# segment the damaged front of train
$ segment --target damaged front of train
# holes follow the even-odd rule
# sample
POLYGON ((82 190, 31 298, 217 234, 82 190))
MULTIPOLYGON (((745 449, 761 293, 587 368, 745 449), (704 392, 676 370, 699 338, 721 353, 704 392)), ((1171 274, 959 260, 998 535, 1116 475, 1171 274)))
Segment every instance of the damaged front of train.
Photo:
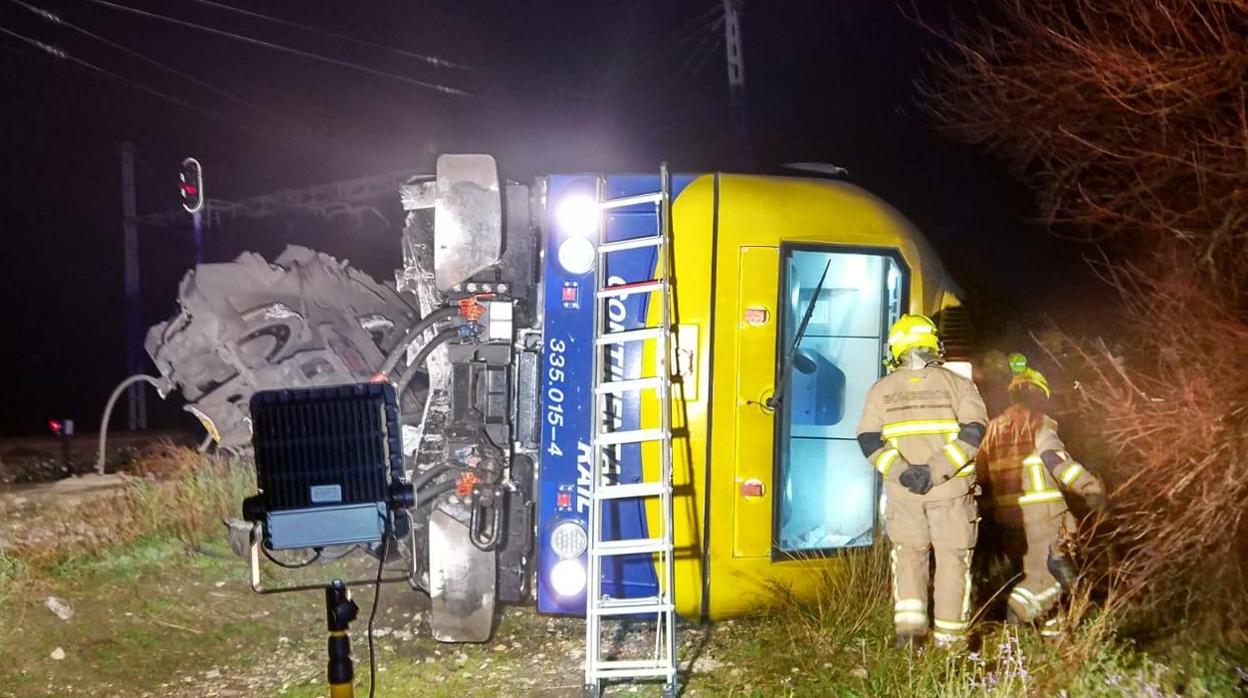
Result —
POLYGON ((244 452, 251 441, 250 398, 260 390, 389 381, 398 397, 405 471, 416 490, 416 507, 410 513, 416 573, 411 583, 431 596, 431 625, 436 639, 453 642, 485 641, 491 633, 497 602, 527 602, 531 597, 534 480, 540 436, 538 422, 540 350, 536 211, 541 207, 541 179, 534 187, 501 181, 493 158, 485 155, 443 155, 435 176, 411 180, 400 193, 406 217, 401 241, 402 265, 392 282, 381 283, 341 261, 301 247, 291 247, 271 262, 247 252, 232 262, 202 265, 186 274, 179 291, 180 312, 149 330, 145 347, 164 379, 175 387, 219 447, 244 452))

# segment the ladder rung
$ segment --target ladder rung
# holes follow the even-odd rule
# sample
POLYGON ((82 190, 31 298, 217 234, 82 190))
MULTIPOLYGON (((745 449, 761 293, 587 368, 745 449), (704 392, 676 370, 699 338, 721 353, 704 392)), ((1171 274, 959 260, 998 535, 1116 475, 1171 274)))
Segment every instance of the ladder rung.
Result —
POLYGON ((594 492, 596 499, 603 500, 658 496, 668 491, 666 483, 658 482, 642 482, 616 485, 599 485, 594 492))
POLYGON ((648 377, 610 381, 599 384, 595 389, 596 394, 615 394, 634 390, 655 389, 663 386, 663 378, 656 376, 648 377))
MULTIPOLYGON (((656 590, 653 595, 636 598, 614 598, 604 595, 604 580, 599 573, 588 591, 585 677, 587 686, 598 689, 602 681, 660 679, 674 684, 677 679, 675 609, 672 589, 656 590), (606 659, 602 646, 602 627, 610 618, 648 617, 655 644, 653 653, 606 659)), ((608 220, 629 218, 642 227, 653 226, 653 232, 638 230, 640 237, 618 240, 597 239, 598 264, 594 298, 602 312, 601 300, 648 294, 661 301, 672 288, 672 271, 662 258, 670 242, 670 176, 665 163, 660 169, 660 191, 598 201, 604 226, 608 220), (609 254, 627 250, 654 250, 661 260, 654 277, 618 285, 605 285, 609 254)), ((637 556, 657 564, 660 575, 666 574, 669 581, 676 554, 673 538, 672 481, 670 467, 672 430, 666 419, 659 428, 623 429, 611 431, 610 420, 601 415, 595 420, 593 444, 595 469, 620 445, 659 442, 664 462, 664 476, 657 481, 594 485, 589 514, 593 523, 600 522, 605 512, 604 502, 633 500, 643 503, 656 502, 664 511, 660 537, 605 539, 601 528, 593 525, 588 547, 592 568, 597 569, 603 561, 637 556)), ((653 375, 626 378, 598 370, 593 377, 595 410, 602 406, 596 397, 652 389, 667 410, 671 409, 672 393, 666 355, 674 339, 667 319, 657 325, 609 332, 603 323, 594 332, 595 347, 613 347, 655 339, 660 358, 653 375)))
POLYGON ((658 327, 649 327, 640 329, 613 332, 602 335, 596 339, 596 344, 601 345, 617 344, 632 341, 639 341, 653 339, 657 339, 663 336, 664 328, 658 327))
POLYGON ((612 615, 620 615, 658 613, 674 610, 674 604, 658 596, 648 596, 636 598, 604 598, 599 600, 594 610, 595 614, 603 616, 612 615))
POLYGON ((597 298, 606 298, 659 291, 665 289, 665 282, 662 280, 650 280, 646 281, 609 286, 598 291, 597 298))
POLYGON ((601 201, 598 206, 603 210, 609 210, 647 203, 658 203, 662 201, 663 195, 662 191, 623 197, 601 201))
POLYGON ((598 248, 599 253, 604 254, 648 247, 655 247, 660 246, 663 242, 665 238, 658 236, 643 237, 619 241, 605 243, 601 244, 598 248))
POLYGON ((602 541, 595 546, 591 544, 590 553, 598 556, 615 556, 636 554, 657 553, 670 550, 673 546, 666 538, 647 538, 645 539, 630 539, 602 541))
POLYGON ((647 660, 600 660, 596 665, 595 675, 603 679, 637 677, 666 677, 673 673, 673 664, 665 660, 647 660))
POLYGON ((636 443, 660 440, 664 439, 667 434, 661 429, 654 428, 650 429, 626 430, 600 433, 595 440, 595 444, 602 446, 636 443))

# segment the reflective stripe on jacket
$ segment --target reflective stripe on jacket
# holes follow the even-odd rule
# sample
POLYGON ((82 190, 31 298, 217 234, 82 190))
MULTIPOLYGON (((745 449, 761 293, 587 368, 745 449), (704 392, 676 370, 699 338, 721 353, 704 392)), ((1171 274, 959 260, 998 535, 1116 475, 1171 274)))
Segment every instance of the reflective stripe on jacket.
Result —
POLYGON ((979 453, 979 460, 987 474, 995 507, 1000 507, 1059 502, 1064 503, 1063 488, 1083 494, 1104 490, 1101 482, 1070 456, 1057 433, 1057 423, 1049 417, 1015 403, 990 422, 979 453))
POLYGON ((977 390, 971 381, 937 364, 920 369, 900 369, 880 379, 869 390, 858 427, 858 438, 864 454, 883 476, 886 483, 896 484, 901 473, 911 464, 927 464, 930 468, 934 487, 930 495, 940 498, 957 496, 966 492, 974 482, 975 471, 974 458, 988 422, 985 406, 977 390))

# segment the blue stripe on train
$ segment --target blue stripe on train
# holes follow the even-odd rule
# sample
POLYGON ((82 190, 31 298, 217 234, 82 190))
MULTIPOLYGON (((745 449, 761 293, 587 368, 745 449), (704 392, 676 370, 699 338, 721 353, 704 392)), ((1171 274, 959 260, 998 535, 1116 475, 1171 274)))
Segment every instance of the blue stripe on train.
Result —
MULTIPOLYGON (((561 523, 572 519, 586 525, 589 502, 587 494, 591 465, 592 398, 593 271, 574 275, 561 266, 559 249, 572 234, 558 226, 559 205, 571 196, 595 197, 595 175, 554 175, 549 178, 544 236, 544 341, 542 395, 543 433, 539 467, 537 546, 538 608, 540 612, 584 615, 585 593, 563 598, 550 587, 550 570, 560 560, 551 546, 551 532, 561 523)), ((658 582, 649 555, 606 558, 603 565, 603 592, 617 598, 655 595, 658 582)), ((604 539, 641 538, 648 537, 642 500, 624 500, 605 504, 602 521, 604 539)), ((652 247, 611 254, 607 271, 610 284, 629 283, 653 278, 657 253, 652 247)), ((614 241, 654 235, 657 225, 652 204, 611 212, 607 220, 606 240, 614 241)), ((636 294, 608 302, 609 330, 633 329, 644 325, 651 294, 636 294)), ((606 199, 658 191, 660 184, 657 175, 608 176, 605 186, 606 199)), ((641 346, 632 342, 607 353, 607 368, 613 378, 641 377, 641 346)), ((632 393, 610 404, 617 429, 636 429, 640 420, 639 395, 632 393)), ((621 446, 618 462, 619 481, 626 484, 642 480, 639 445, 621 446)), ((673 198, 687 185, 694 176, 673 176, 673 198)))

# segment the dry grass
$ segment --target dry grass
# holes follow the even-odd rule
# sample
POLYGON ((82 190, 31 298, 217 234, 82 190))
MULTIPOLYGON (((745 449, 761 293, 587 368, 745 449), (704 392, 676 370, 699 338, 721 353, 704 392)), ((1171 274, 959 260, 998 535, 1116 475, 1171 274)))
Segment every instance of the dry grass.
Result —
MULTIPOLYGON (((802 613, 819 624, 836 626, 840 631, 852 635, 858 635, 867 631, 878 618, 891 612, 891 572, 887 549, 883 546, 875 546, 869 549, 848 551, 839 558, 836 567, 822 567, 817 573, 821 578, 813 601, 799 603, 788 588, 780 585, 772 585, 773 594, 779 605, 802 613)), ((819 642, 819 636, 803 637, 795 636, 793 640, 797 647, 819 642)))
POLYGON ((76 507, 66 509, 51 505, 32 513, 24 534, 0 552, 0 556, 29 569, 44 570, 71 558, 98 554, 148 536, 159 534, 173 535, 191 546, 197 546, 204 535, 218 527, 222 517, 235 514, 243 497, 254 491, 254 475, 250 465, 230 457, 208 456, 165 441, 144 450, 137 459, 140 476, 128 480, 124 487, 88 498, 76 507))
POLYGON ((887 547, 883 545, 840 558, 837 566, 822 573, 818 596, 812 601, 798 600, 781 585, 772 588, 774 605, 758 617, 742 621, 732 638, 721 638, 714 656, 733 665, 750 667, 746 689, 723 675, 708 686, 714 695, 771 695, 763 686, 778 694, 793 695, 992 697, 1036 696, 1145 695, 1161 697, 1218 695, 1238 684, 1224 658, 1208 660, 1208 668, 1165 665, 1121 639, 1117 629, 1123 603, 1117 593, 1106 598, 1101 587, 1091 579, 1072 594, 1067 604, 1070 631, 1056 642, 1042 641, 1035 631, 985 620, 981 609, 973 628, 973 651, 964 654, 928 648, 917 653, 891 650, 892 615, 887 547))

